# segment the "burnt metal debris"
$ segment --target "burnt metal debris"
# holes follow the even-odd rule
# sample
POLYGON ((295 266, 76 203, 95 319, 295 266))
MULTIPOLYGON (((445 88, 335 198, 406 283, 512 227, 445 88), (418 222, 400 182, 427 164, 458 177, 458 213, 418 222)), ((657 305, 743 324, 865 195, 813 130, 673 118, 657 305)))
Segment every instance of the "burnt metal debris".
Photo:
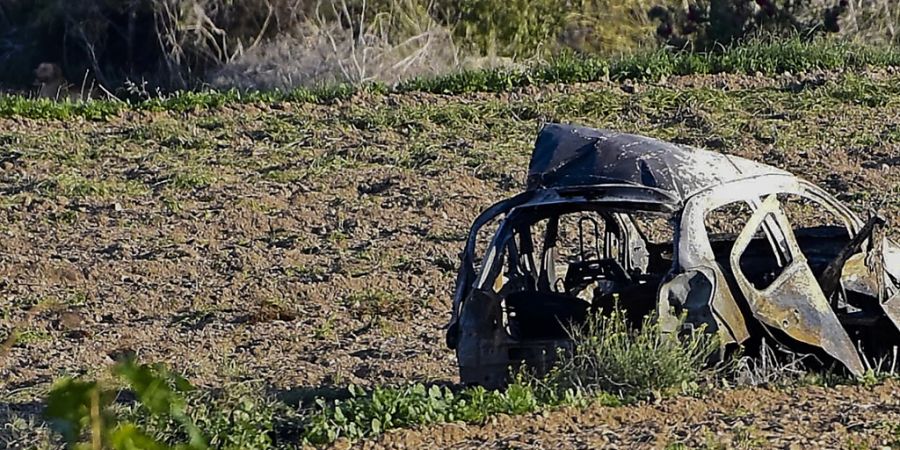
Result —
POLYGON ((461 381, 492 387, 504 385, 512 367, 524 363, 540 371, 550 368, 559 350, 572 348, 565 326, 618 307, 635 323, 652 313, 667 331, 682 332, 701 328, 718 336, 721 357, 738 348, 751 350, 762 342, 775 343, 782 351, 809 354, 824 367, 838 365, 855 376, 865 373, 865 362, 888 354, 900 340, 900 246, 885 237, 885 221, 877 214, 864 221, 822 189, 783 170, 740 158, 641 136, 561 124, 546 124, 539 133, 530 163, 524 192, 491 206, 475 219, 461 259, 446 344, 457 352, 461 381), (494 232, 484 249, 478 248, 486 232, 494 232))

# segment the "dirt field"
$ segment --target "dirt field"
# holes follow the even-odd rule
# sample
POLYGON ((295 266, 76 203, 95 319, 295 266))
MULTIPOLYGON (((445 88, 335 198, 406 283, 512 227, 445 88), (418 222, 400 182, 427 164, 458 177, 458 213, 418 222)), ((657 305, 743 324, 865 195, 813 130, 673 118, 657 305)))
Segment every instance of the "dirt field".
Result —
POLYGON ((899 446, 897 425, 900 420, 900 393, 896 381, 872 388, 841 386, 835 388, 809 387, 780 391, 749 389, 721 391, 699 398, 674 398, 655 404, 611 408, 567 409, 523 417, 500 417, 482 426, 449 424, 422 430, 400 430, 391 432, 376 441, 364 443, 361 448, 556 449, 683 449, 687 448, 718 449, 776 448, 781 449, 860 449, 895 448, 899 446))
MULTIPOLYGON (((164 362, 201 387, 213 388, 231 380, 260 380, 275 393, 336 386, 455 380, 455 358, 442 342, 458 255, 470 222, 483 208, 521 188, 533 139, 542 120, 554 120, 631 131, 747 157, 790 170, 827 188, 862 213, 877 203, 892 222, 900 225, 900 78, 888 72, 858 74, 803 74, 772 79, 749 76, 684 77, 655 84, 546 86, 507 94, 476 94, 454 97, 419 94, 363 96, 330 105, 296 104, 246 105, 186 113, 128 113, 104 122, 0 119, 0 339, 17 327, 21 336, 0 360, 0 418, 35 414, 52 381, 62 375, 101 375, 117 356, 131 352, 145 362, 164 362)), ((682 442, 695 447, 726 438, 786 448, 828 448, 888 444, 900 419, 895 383, 872 388, 846 387, 830 392, 808 387, 791 392, 735 391, 701 400, 686 398, 617 410, 561 411, 522 420, 505 418, 483 427, 448 425, 433 430, 392 432, 377 444, 500 448, 597 447, 603 445, 661 447, 682 442)))

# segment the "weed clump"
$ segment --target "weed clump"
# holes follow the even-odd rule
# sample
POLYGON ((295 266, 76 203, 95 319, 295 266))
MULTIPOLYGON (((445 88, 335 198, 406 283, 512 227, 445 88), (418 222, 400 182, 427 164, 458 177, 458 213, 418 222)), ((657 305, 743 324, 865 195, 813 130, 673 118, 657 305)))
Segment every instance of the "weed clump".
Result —
POLYGON ((715 337, 700 330, 684 337, 662 331, 658 322, 647 316, 639 329, 631 329, 623 313, 615 312, 609 316, 591 316, 584 325, 571 327, 570 333, 575 345, 571 354, 561 353, 558 364, 540 383, 558 392, 572 391, 591 396, 612 393, 623 399, 636 399, 667 395, 694 390, 702 379, 709 358, 718 347, 715 337))
POLYGON ((392 319, 406 319, 411 318, 415 311, 414 305, 412 304, 411 300, 400 295, 385 290, 374 288, 368 288, 354 292, 347 296, 344 303, 352 311, 352 315, 362 320, 364 319, 373 320, 389 318, 392 319))
MULTIPOLYGON (((186 394, 185 399, 192 422, 201 430, 210 448, 228 450, 251 449, 260 450, 279 448, 280 442, 276 439, 277 431, 282 424, 292 422, 296 416, 295 410, 267 395, 257 383, 235 383, 227 385, 218 392, 195 390, 186 394)), ((184 431, 178 424, 164 416, 150 414, 140 405, 134 405, 121 413, 143 429, 156 440, 167 445, 176 445, 184 440, 184 431)))
POLYGON ((304 441, 314 444, 326 444, 341 438, 356 440, 377 435, 389 429, 451 422, 482 423, 490 417, 498 414, 519 415, 535 412, 551 407, 566 405, 577 405, 584 406, 591 402, 615 407, 621 403, 617 397, 601 393, 589 398, 569 390, 561 392, 539 383, 533 378, 522 372, 504 390, 488 390, 479 386, 468 387, 460 390, 435 385, 429 386, 420 383, 397 387, 377 387, 368 392, 356 386, 349 386, 350 397, 329 402, 319 398, 313 409, 307 412, 304 429, 304 441))

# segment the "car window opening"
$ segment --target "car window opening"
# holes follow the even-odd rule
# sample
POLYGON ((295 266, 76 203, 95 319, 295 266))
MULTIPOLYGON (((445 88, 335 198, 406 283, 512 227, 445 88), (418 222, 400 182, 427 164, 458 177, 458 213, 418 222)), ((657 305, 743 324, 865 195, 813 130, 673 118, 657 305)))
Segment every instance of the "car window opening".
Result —
POLYGON ((635 213, 616 213, 599 210, 581 210, 550 215, 546 217, 525 215, 512 227, 512 235, 506 242, 504 255, 496 259, 504 265, 493 280, 491 289, 504 300, 504 324, 507 332, 513 339, 565 339, 570 325, 582 323, 590 313, 608 314, 618 307, 630 319, 637 323, 654 309, 658 287, 673 263, 672 228, 668 221, 658 215, 635 213), (648 233, 658 236, 669 235, 669 239, 661 242, 650 242, 646 237, 648 233), (638 230, 636 217, 641 217, 645 231, 638 230))

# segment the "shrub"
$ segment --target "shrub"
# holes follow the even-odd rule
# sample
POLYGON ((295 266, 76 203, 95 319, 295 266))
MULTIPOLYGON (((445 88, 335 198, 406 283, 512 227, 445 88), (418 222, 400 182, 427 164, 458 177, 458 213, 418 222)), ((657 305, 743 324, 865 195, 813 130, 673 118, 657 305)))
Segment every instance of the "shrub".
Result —
POLYGON ((401 77, 450 72, 462 66, 487 66, 481 57, 512 56, 527 58, 552 54, 563 48, 608 52, 634 48, 635 42, 653 39, 641 0, 541 0, 537 1, 475 0, 330 0, 319 2, 298 2, 291 0, 256 0, 236 2, 229 0, 85 0, 74 3, 62 0, 8 1, 0 10, 0 81, 25 86, 33 81, 31 70, 43 61, 61 63, 69 81, 79 83, 88 73, 111 91, 132 80, 143 90, 195 88, 210 80, 217 86, 259 89, 290 88, 334 81, 356 83, 371 80, 393 82, 401 77))
POLYGON ((624 398, 646 398, 654 395, 659 396, 692 389, 701 380, 704 368, 709 358, 718 347, 713 335, 700 331, 681 337, 662 331, 658 323, 650 317, 645 318, 639 329, 631 329, 623 314, 616 312, 609 316, 591 316, 583 326, 573 327, 570 332, 575 344, 572 354, 562 353, 558 364, 542 382, 556 390, 571 390, 588 395, 596 395, 600 393, 612 393, 624 398))
POLYGON ((502 2, 491 0, 462 0, 448 5, 450 15, 457 19, 457 36, 483 54, 498 54, 516 56, 526 56, 536 54, 535 49, 545 46, 563 30, 565 19, 564 3, 558 0, 514 0, 502 2))
POLYGON ((667 0, 330 0, 303 3, 293 0, 134 0, 122 1, 8 0, 0 8, 0 82, 29 87, 33 79, 32 69, 42 62, 60 62, 70 82, 78 84, 89 75, 112 92, 121 87, 120 96, 132 95, 128 86, 144 93, 161 87, 169 90, 201 87, 210 82, 217 87, 252 89, 285 89, 331 82, 395 81, 414 76, 451 72, 463 68, 494 66, 511 62, 507 57, 529 60, 555 56, 566 51, 595 55, 622 54, 653 45, 653 27, 661 41, 680 49, 687 45, 708 51, 762 33, 809 35, 827 30, 869 42, 896 43, 900 40, 900 5, 883 0, 756 0, 693 0, 686 2, 667 0))
POLYGON ((666 44, 681 48, 688 46, 699 49, 711 49, 722 44, 726 45, 763 33, 779 36, 798 34, 806 36, 819 33, 836 33, 844 37, 853 37, 870 42, 897 43, 900 24, 900 7, 893 2, 885 2, 878 0, 866 0, 850 2, 846 0, 797 0, 791 1, 769 0, 746 1, 740 0, 692 0, 688 2, 657 5, 649 11, 649 16, 658 21, 657 36, 666 44))
POLYGON ((427 8, 415 0, 393 0, 384 5, 367 5, 363 0, 360 5, 350 0, 335 0, 317 9, 315 18, 262 42, 211 71, 207 78, 216 87, 237 87, 243 89, 291 89, 296 87, 338 83, 360 84, 376 81, 392 83, 408 77, 445 73, 459 68, 459 54, 449 28, 440 25, 430 16, 427 8))

